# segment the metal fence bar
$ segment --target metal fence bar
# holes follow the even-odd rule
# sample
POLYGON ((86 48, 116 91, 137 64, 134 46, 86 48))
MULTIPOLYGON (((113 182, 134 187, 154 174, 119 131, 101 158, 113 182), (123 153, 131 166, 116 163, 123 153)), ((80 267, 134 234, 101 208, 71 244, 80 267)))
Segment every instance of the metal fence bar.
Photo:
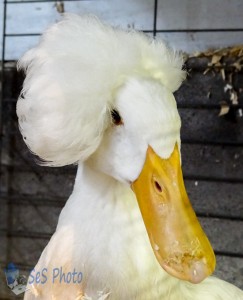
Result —
MULTIPOLYGON (((157 33, 194 33, 199 32, 203 33, 210 32, 243 32, 243 28, 241 29, 226 29, 228 28, 220 29, 181 29, 183 30, 178 29, 174 29, 158 30, 156 28, 152 30, 142 30, 142 32, 147 33, 153 33, 154 38, 155 37, 157 33)), ((39 36, 43 34, 41 33, 5 33, 5 37, 22 37, 35 36, 39 36)))
POLYGON ((157 29, 157 14, 158 4, 158 0, 155 0, 154 3, 154 10, 153 25, 153 36, 156 37, 157 29))
POLYGON ((2 44, 1 63, 1 85, 0 112, 0 164, 2 156, 1 154, 2 152, 2 146, 3 128, 3 107, 4 89, 4 79, 5 67, 4 63, 5 59, 5 54, 6 36, 6 24, 7 6, 7 0, 4 0, 3 7, 3 30, 2 35, 3 35, 2 39, 2 44))
POLYGON ((18 1, 15 0, 11 1, 6 1, 8 5, 9 4, 17 4, 34 3, 47 3, 64 2, 81 2, 94 1, 96 0, 64 0, 60 1, 56 0, 28 0, 18 1))

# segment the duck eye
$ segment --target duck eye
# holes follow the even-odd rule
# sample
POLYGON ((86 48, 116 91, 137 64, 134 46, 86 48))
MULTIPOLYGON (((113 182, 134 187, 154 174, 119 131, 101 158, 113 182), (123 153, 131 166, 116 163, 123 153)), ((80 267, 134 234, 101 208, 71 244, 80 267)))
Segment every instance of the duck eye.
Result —
POLYGON ((114 109, 111 111, 111 113, 113 124, 118 125, 122 125, 123 123, 122 119, 118 111, 114 109))

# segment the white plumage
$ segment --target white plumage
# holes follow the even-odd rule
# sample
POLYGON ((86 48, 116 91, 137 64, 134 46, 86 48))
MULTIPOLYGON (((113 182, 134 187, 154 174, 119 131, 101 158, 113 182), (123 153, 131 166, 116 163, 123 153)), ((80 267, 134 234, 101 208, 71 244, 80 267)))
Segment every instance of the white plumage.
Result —
POLYGON ((182 57, 170 50, 161 42, 156 42, 136 32, 127 32, 104 25, 95 17, 81 17, 68 13, 63 20, 49 29, 43 36, 38 46, 26 53, 19 63, 19 67, 28 70, 23 92, 26 101, 19 100, 17 109, 20 120, 20 125, 30 149, 52 165, 57 166, 71 164, 87 157, 98 147, 104 132, 110 123, 109 112, 113 105, 115 95, 119 87, 131 77, 144 77, 157 79, 172 92, 178 88, 186 73, 181 71, 182 57))
POLYGON ((140 33, 132 31, 128 32, 113 28, 103 24, 93 16, 79 16, 67 14, 63 20, 46 31, 37 47, 27 52, 19 63, 19 67, 25 69, 27 74, 22 95, 18 101, 17 110, 21 131, 27 144, 31 150, 44 160, 44 164, 52 166, 61 166, 78 162, 78 170, 73 192, 61 213, 56 231, 42 254, 34 272, 46 268, 45 276, 49 279, 43 284, 35 283, 25 295, 25 299, 54 299, 167 300, 243 300, 243 293, 233 285, 211 277, 196 285, 175 278, 169 275, 160 267, 153 253, 136 199, 130 185, 139 175, 144 165, 148 144, 162 159, 170 157, 176 142, 180 145, 180 119, 172 93, 178 88, 185 77, 185 72, 181 70, 183 61, 180 55, 167 47, 163 42, 153 40, 140 33), (82 283, 65 284, 51 281, 53 269, 60 267, 67 272, 74 269, 83 273, 82 283), (122 117, 122 125, 115 126, 112 121, 111 112, 114 108, 122 117))

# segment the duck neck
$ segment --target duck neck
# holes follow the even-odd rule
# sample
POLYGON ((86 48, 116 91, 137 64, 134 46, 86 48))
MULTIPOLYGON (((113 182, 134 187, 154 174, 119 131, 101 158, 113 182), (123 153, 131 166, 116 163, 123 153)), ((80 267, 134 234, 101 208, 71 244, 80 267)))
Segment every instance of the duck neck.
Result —
POLYGON ((136 204, 135 197, 128 184, 122 183, 111 177, 95 169, 86 162, 84 163, 79 163, 73 191, 65 207, 59 220, 59 224, 69 223, 79 225, 79 223, 86 224, 88 225, 95 218, 95 223, 104 222, 104 218, 109 219, 111 223, 114 217, 118 212, 116 211, 120 210, 120 214, 124 213, 129 215, 129 210, 128 206, 136 204), (65 218, 65 220, 61 219, 65 218))
POLYGON ((85 199, 89 198, 89 200, 93 199, 93 201, 100 202, 109 200, 106 198, 113 196, 115 190, 119 188, 119 189, 123 187, 125 189, 129 187, 119 182, 115 179, 108 175, 95 169, 87 162, 84 163, 79 163, 78 168, 77 175, 75 181, 73 193, 75 194, 78 193, 78 194, 82 193, 82 198, 85 199))
POLYGON ((116 187, 118 183, 115 179, 97 170, 96 170, 91 166, 90 166, 89 162, 84 162, 86 163, 79 163, 78 168, 76 179, 75 178, 74 192, 81 190, 83 190, 83 195, 85 196, 84 192, 85 192, 89 191, 89 195, 91 192, 94 197, 95 193, 97 195, 102 194, 106 191, 110 191, 116 187))
MULTIPOLYGON (((79 164, 73 193, 67 203, 61 214, 59 221, 59 227, 63 225, 71 228, 72 235, 75 242, 73 247, 72 254, 75 253, 75 259, 88 277, 86 278, 87 286, 87 295, 93 295, 92 291, 102 290, 109 283, 108 291, 112 291, 113 299, 138 299, 133 295, 141 288, 146 286, 148 291, 150 291, 151 282, 156 278, 164 278, 164 274, 161 269, 154 256, 138 206, 135 196, 131 189, 128 185, 119 182, 113 178, 100 172, 91 168, 87 162, 83 164, 79 164), (120 282, 126 282, 126 291, 120 282), (89 282, 92 282, 92 289, 89 289, 89 282), (90 253, 92 253, 92 260, 90 260, 90 253)), ((145 295, 138 300, 150 299, 145 295)), ((69 248, 73 245, 70 241, 69 248)))

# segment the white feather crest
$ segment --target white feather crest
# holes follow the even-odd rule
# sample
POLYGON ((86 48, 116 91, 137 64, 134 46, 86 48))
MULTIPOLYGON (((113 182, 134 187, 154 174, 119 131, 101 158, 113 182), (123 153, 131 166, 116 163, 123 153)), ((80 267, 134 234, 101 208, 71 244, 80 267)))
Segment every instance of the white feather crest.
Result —
POLYGON ((182 56, 167 47, 163 42, 150 39, 143 34, 133 31, 126 31, 108 26, 102 23, 95 16, 80 16, 72 14, 65 14, 62 21, 52 26, 44 33, 38 46, 28 51, 19 61, 18 67, 26 71, 26 77, 21 95, 17 104, 17 112, 19 119, 20 128, 26 143, 33 152, 46 161, 45 165, 58 166, 71 164, 79 160, 84 160, 96 150, 110 121, 109 111, 111 107, 117 90, 128 78, 135 76, 155 78, 173 92, 179 87, 185 76, 185 72, 181 70, 183 61, 182 56))

